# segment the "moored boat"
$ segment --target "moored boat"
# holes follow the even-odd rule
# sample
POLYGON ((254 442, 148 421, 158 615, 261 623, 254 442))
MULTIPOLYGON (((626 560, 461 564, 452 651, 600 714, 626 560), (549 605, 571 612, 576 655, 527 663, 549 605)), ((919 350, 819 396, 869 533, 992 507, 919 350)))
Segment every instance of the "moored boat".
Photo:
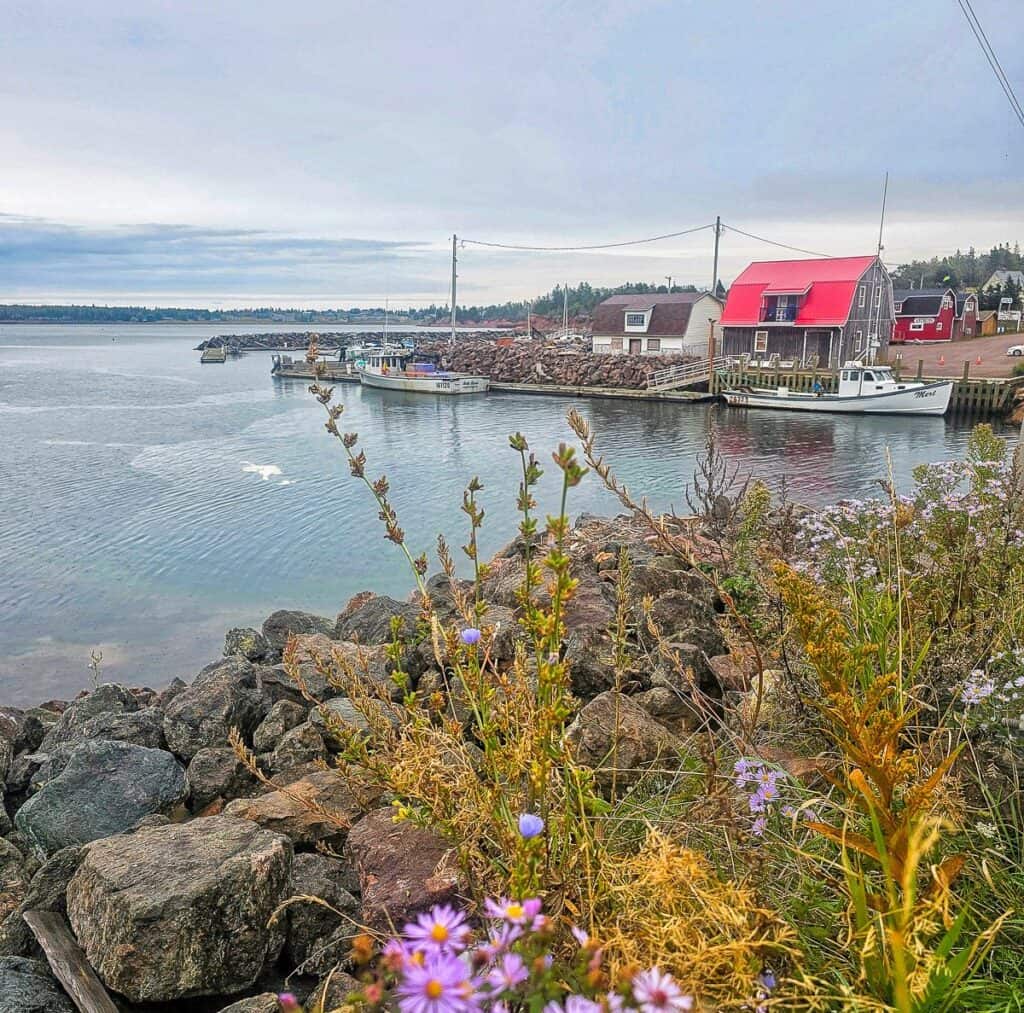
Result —
POLYGON ((858 414, 899 414, 941 416, 948 410, 953 390, 953 380, 903 382, 896 379, 889 366, 869 366, 855 362, 847 362, 841 370, 837 393, 827 393, 823 391, 799 392, 784 386, 773 388, 744 386, 723 390, 722 395, 731 406, 858 414))
POLYGON ((488 390, 490 380, 486 377, 445 371, 428 362, 409 362, 410 354, 406 349, 388 347, 373 351, 357 364, 360 382, 367 387, 413 392, 449 395, 483 393, 488 390))

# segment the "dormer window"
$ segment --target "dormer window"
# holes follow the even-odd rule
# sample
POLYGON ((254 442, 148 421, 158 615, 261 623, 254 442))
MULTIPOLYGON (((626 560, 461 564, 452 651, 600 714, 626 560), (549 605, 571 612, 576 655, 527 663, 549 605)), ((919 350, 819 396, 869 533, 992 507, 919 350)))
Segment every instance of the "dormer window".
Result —
POLYGON ((646 332, 650 316, 650 311, 625 311, 624 328, 626 332, 646 332))
POLYGON ((894 305, 894 312, 898 313, 902 311, 902 302, 896 302, 894 305))

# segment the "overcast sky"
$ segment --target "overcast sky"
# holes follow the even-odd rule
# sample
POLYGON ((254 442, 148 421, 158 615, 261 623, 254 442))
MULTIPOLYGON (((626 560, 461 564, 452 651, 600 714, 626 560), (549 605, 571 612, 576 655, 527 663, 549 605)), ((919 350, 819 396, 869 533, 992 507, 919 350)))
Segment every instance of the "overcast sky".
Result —
MULTIPOLYGON (((954 0, 550 0, 255 2, 6 0, 0 35, 0 299, 122 301, 186 305, 314 305, 447 300, 450 236, 541 246, 614 242, 722 221, 785 243, 833 255, 861 254, 875 248, 883 173, 891 172, 886 261, 1024 238, 1024 135, 954 0)), ((611 253, 514 254, 467 247, 460 255, 460 303, 527 297, 565 280, 607 284, 636 280, 711 283, 711 236, 708 232, 611 253)), ((1024 101, 1021 0, 972 0, 1007 73, 1024 101)), ((723 237, 722 274, 728 281, 749 261, 787 254, 729 232, 723 237)))

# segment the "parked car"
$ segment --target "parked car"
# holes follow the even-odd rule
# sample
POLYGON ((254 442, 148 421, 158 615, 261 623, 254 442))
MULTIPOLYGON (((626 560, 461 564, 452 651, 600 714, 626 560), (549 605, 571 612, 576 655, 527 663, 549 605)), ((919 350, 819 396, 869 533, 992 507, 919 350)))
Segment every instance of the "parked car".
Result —
POLYGON ((1024 344, 1017 344, 1009 347, 1006 352, 1006 355, 1016 357, 1024 356, 1024 344))

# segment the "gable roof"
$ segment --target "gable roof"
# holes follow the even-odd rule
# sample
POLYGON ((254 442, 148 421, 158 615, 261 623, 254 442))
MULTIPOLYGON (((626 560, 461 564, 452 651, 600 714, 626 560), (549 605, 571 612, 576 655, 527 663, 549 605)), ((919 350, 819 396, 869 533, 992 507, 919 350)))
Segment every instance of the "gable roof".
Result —
POLYGON ((849 317, 858 281, 876 261, 876 256, 759 262, 751 263, 739 276, 730 288, 721 322, 722 326, 754 326, 760 323, 761 300, 764 295, 806 293, 793 322, 795 326, 833 326, 845 324, 849 317))
POLYGON ((626 336, 625 323, 625 311, 652 311, 646 332, 647 336, 684 336, 689 324, 693 307, 704 298, 709 298, 721 304, 721 300, 706 291, 668 294, 633 294, 612 296, 600 303, 593 311, 592 332, 596 335, 626 336))
POLYGON ((932 287, 924 289, 898 290, 893 293, 894 302, 902 304, 896 315, 901 317, 916 316, 935 316, 939 314, 942 308, 942 299, 949 294, 956 298, 955 294, 951 288, 932 287))
POLYGON ((1003 285, 1008 281, 1012 281, 1014 285, 1019 287, 1024 286, 1024 271, 1007 269, 996 269, 983 287, 985 289, 998 285, 1003 285))

